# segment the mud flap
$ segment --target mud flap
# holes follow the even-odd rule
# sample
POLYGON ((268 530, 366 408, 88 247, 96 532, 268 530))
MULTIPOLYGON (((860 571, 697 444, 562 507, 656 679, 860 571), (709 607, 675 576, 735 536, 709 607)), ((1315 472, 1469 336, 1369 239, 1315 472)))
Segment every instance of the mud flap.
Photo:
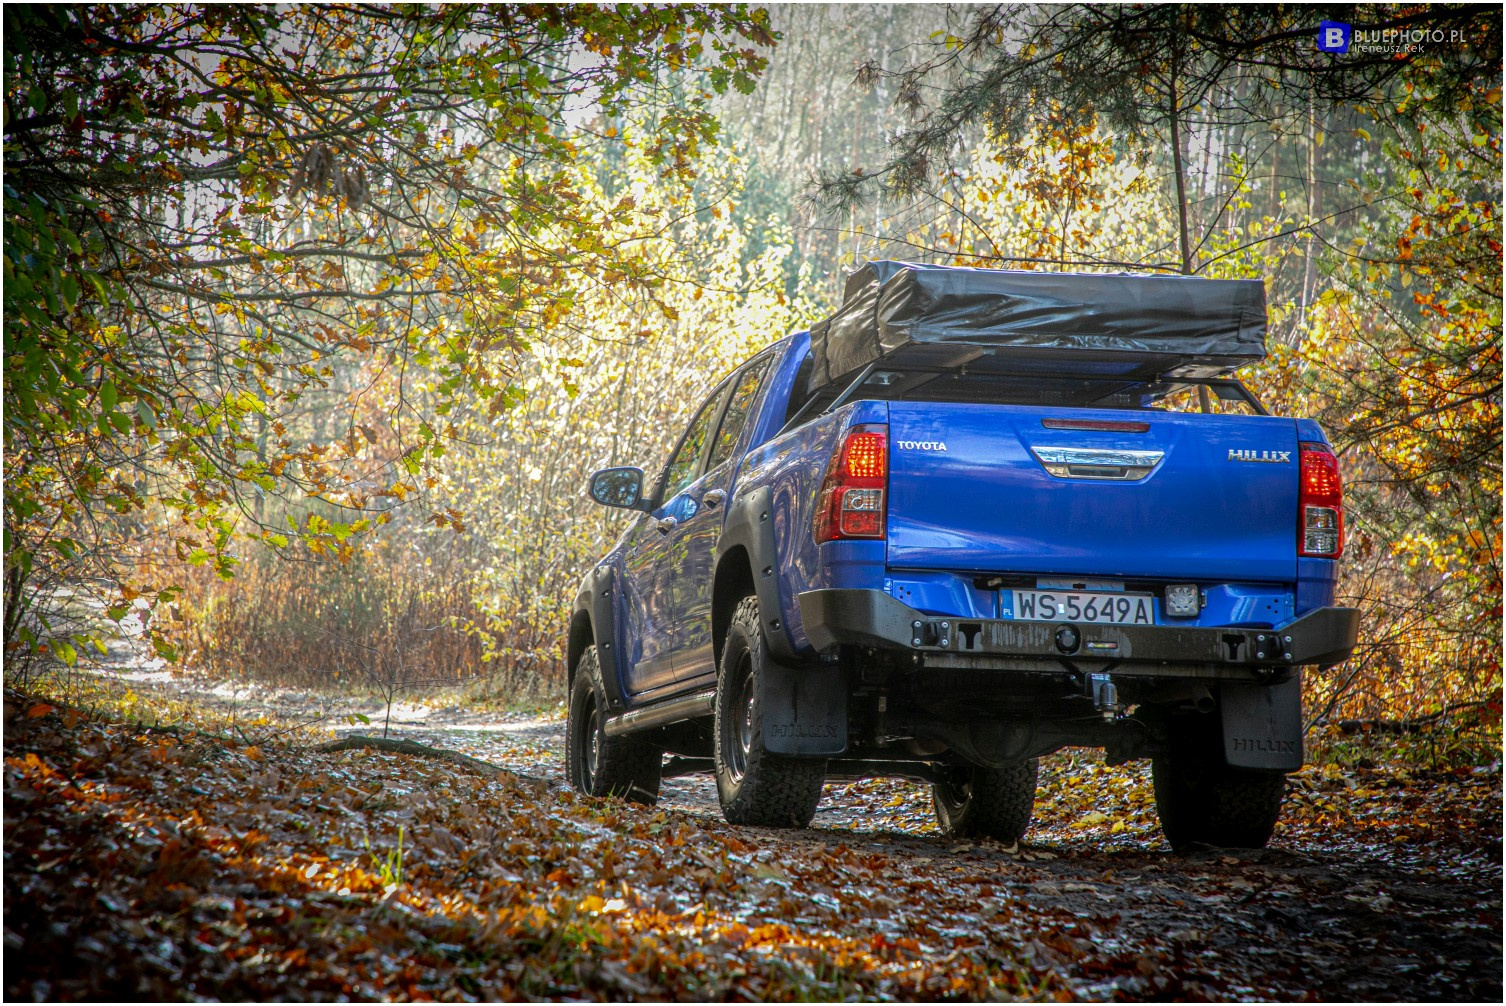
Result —
POLYGON ((1231 767, 1280 771, 1294 771, 1302 767, 1304 759, 1301 702, 1301 670, 1288 681, 1273 685, 1225 684, 1220 688, 1220 701, 1226 761, 1231 767))
POLYGON ((766 658, 759 677, 761 693, 758 698, 762 712, 763 745, 771 753, 785 755, 824 756, 842 754, 847 748, 847 690, 844 672, 839 665, 788 666, 766 658))

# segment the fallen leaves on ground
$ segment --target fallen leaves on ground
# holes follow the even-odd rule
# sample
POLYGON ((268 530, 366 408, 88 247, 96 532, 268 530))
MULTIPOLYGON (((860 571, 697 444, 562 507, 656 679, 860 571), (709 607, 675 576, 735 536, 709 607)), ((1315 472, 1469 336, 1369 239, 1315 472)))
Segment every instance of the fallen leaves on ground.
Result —
POLYGON ((483 777, 441 761, 366 751, 334 753, 128 728, 7 692, 5 707, 5 985, 8 999, 843 999, 1362 998, 1499 997, 1499 774, 1441 781, 1465 823, 1426 829, 1408 786, 1363 777, 1357 787, 1316 772, 1301 778, 1285 835, 1293 850, 1174 858, 1160 847, 1142 776, 1073 759, 1051 759, 1044 770, 1039 829, 1020 850, 943 838, 918 820, 923 787, 889 781, 840 786, 839 804, 872 808, 865 827, 791 832, 732 828, 707 816, 592 799, 509 776, 483 777), (1353 826, 1357 848, 1387 851, 1405 843, 1427 862, 1394 877, 1322 854, 1318 834, 1353 826))

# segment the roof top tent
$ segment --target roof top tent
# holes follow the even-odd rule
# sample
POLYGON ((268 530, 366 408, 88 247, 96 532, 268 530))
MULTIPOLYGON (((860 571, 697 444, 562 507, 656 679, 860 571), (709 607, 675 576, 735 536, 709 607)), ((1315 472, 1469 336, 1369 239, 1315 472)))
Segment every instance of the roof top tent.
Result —
POLYGON ((1205 384, 1225 399, 1245 401, 1264 412, 1241 384, 1228 378, 1236 368, 1264 359, 1267 321, 1263 283, 1257 280, 1220 280, 1174 275, 1056 273, 935 266, 884 260, 867 263, 848 278, 842 307, 811 329, 812 349, 804 415, 817 406, 831 408, 850 397, 984 399, 1142 408, 1147 400, 1188 385, 1205 384))

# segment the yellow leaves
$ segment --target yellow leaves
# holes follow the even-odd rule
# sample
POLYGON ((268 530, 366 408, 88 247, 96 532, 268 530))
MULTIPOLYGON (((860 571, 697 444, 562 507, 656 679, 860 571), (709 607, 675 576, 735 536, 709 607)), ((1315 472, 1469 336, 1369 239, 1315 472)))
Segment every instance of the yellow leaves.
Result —
POLYGON ((213 305, 213 312, 217 315, 233 315, 239 323, 246 324, 247 316, 243 307, 237 303, 220 300, 213 305))

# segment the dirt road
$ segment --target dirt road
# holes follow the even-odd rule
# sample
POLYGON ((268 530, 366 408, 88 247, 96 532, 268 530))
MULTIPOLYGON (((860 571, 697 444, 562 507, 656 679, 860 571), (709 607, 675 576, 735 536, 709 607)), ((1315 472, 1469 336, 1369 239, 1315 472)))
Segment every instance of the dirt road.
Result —
MULTIPOLYGON (((670 779, 655 810, 621 806, 611 817, 645 835, 670 823, 694 845, 740 851, 720 861, 737 895, 721 905, 709 895, 699 910, 664 895, 670 908, 747 914, 749 927, 771 914, 790 926, 834 927, 871 946, 904 946, 928 956, 966 954, 1053 978, 1039 993, 1091 999, 1130 998, 1500 1001, 1502 988, 1501 767, 1433 773, 1397 767, 1308 768, 1292 779, 1286 815, 1269 850, 1174 856, 1156 826, 1146 766, 1107 768, 1086 757, 1062 754, 1043 760, 1035 823, 1020 848, 945 839, 933 824, 926 787, 894 780, 829 785, 811 828, 795 832, 729 827, 722 822, 708 777, 670 779)), ((406 704, 394 709, 393 735, 457 750, 554 783, 562 782, 563 712, 523 718, 406 704)), ((239 709, 250 723, 261 708, 286 716, 319 714, 338 732, 374 730, 351 714, 378 720, 379 709, 314 703, 309 696, 142 676, 137 688, 193 691, 197 700, 239 709)), ((544 797, 568 808, 581 804, 561 786, 544 797)), ((640 891, 673 882, 648 876, 633 881, 640 891)), ((677 853, 693 872, 701 860, 688 848, 677 853)))
MULTIPOLYGON (((948 842, 935 827, 926 786, 898 780, 828 785, 811 828, 801 832, 760 831, 762 839, 798 849, 843 847, 889 857, 896 866, 893 906, 906 919, 921 918, 943 947, 948 937, 998 926, 1022 936, 1022 920, 1001 907, 1006 900, 1024 901, 1033 908, 1027 927, 1046 927, 1069 949, 1078 943, 1140 973, 1138 979, 1117 973, 1079 987, 1084 998, 1180 995, 1339 1000, 1500 1001, 1502 986, 1502 888, 1499 773, 1464 776, 1465 789, 1481 802, 1438 800, 1436 827, 1407 830, 1405 807, 1461 780, 1369 778, 1309 771, 1294 783, 1296 813, 1266 851, 1173 856, 1153 819, 1148 764, 1107 769, 1085 754, 1044 759, 1036 823, 1017 852, 990 842, 948 842), (937 903, 926 894, 941 877, 967 892, 961 910, 937 903), (1481 823, 1467 817, 1472 806, 1487 819, 1481 823), (1348 801, 1358 801, 1360 813, 1344 813, 1348 801)), ((441 717, 414 732, 550 779, 563 779, 564 723, 557 717, 515 720, 477 730, 441 717)), ((665 781, 660 807, 720 822, 714 782, 705 775, 665 781)))

